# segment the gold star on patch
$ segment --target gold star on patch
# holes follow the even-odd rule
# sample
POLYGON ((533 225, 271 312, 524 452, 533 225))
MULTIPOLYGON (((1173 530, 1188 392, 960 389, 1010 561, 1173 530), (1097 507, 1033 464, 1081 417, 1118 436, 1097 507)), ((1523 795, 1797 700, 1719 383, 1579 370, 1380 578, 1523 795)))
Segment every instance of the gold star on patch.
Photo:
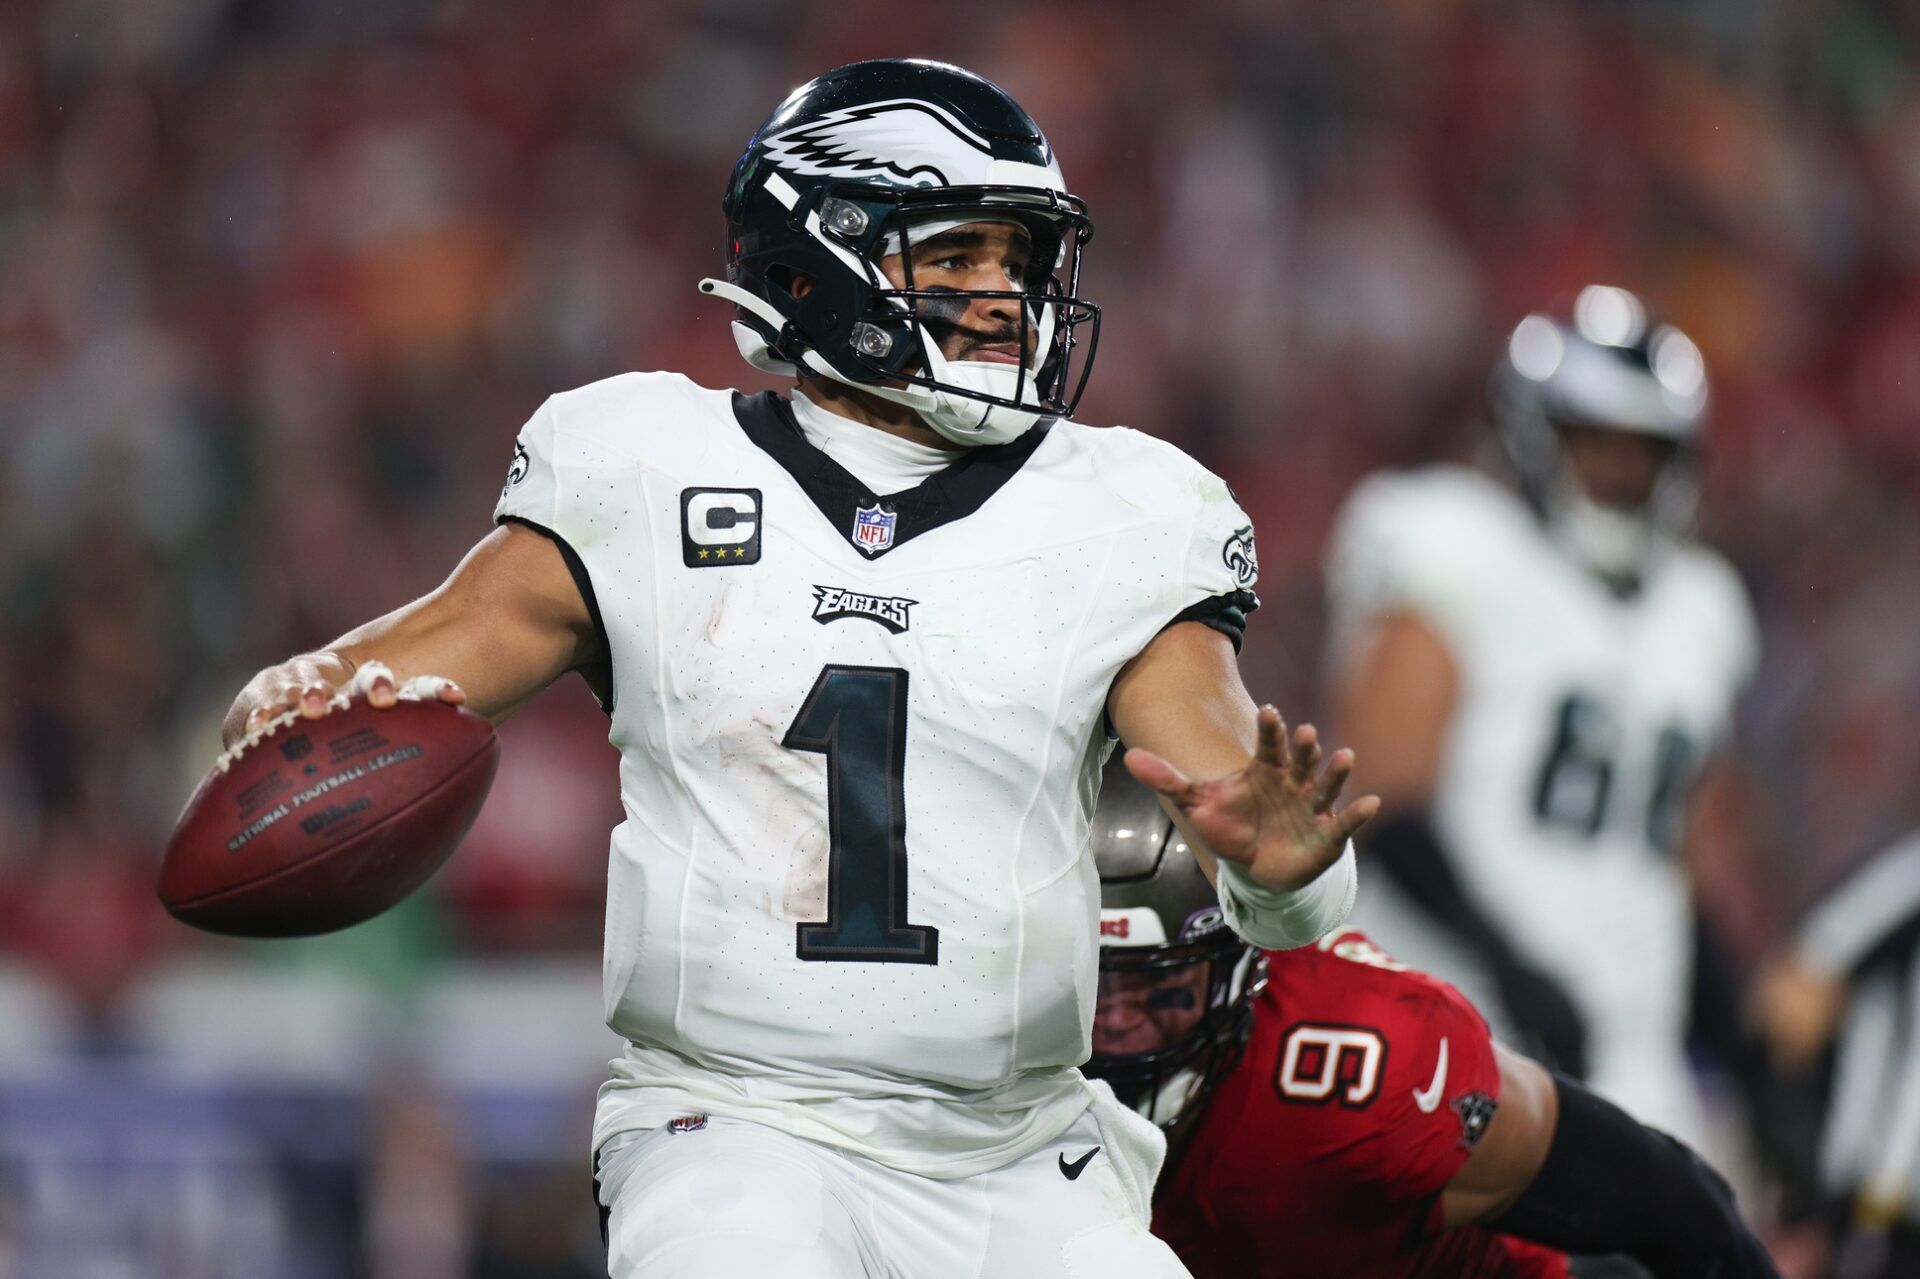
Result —
POLYGON ((698 550, 698 557, 703 560, 708 558, 709 554, 708 550, 704 549, 698 550))
POLYGON ((745 554, 745 547, 739 547, 734 550, 734 558, 743 558, 745 554))

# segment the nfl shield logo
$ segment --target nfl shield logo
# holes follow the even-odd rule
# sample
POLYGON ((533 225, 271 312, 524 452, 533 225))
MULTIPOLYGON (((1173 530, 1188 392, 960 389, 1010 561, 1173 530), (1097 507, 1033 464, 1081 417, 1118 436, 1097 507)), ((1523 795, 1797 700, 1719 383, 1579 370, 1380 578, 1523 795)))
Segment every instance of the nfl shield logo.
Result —
POLYGON ((858 507, 850 540, 865 553, 874 554, 887 550, 893 543, 896 518, 895 512, 882 509, 877 502, 872 507, 858 507))

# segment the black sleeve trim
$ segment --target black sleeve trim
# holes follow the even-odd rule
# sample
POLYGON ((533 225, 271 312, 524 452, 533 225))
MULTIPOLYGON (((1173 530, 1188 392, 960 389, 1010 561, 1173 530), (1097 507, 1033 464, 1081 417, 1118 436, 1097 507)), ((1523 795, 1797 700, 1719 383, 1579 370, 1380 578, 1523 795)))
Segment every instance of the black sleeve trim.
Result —
POLYGON ((1257 595, 1252 590, 1240 589, 1203 600, 1182 610, 1166 623, 1168 627, 1185 621, 1197 621, 1227 636, 1237 654, 1241 650, 1248 618, 1261 605, 1257 595))
POLYGON ((520 516, 505 515, 497 522, 518 524, 544 536, 554 543, 561 555, 587 608, 598 643, 599 657, 578 668, 587 680, 602 708, 609 716, 613 715, 615 692, 611 662, 611 646, 589 573, 582 559, 566 540, 553 530, 520 516), (603 687, 607 690, 603 698, 598 690, 603 687))

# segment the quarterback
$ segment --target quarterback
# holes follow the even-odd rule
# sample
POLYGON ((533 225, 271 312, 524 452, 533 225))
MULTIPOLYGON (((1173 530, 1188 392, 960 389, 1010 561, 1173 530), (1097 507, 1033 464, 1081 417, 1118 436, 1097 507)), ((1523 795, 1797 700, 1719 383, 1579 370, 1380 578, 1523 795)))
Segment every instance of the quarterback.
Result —
POLYGON ((994 84, 943 63, 891 60, 844 66, 797 89, 753 135, 726 188, 727 275, 699 287, 734 308, 737 349, 756 369, 796 379, 793 396, 708 390, 672 373, 632 373, 551 397, 522 429, 489 534, 432 594, 254 678, 228 717, 230 739, 284 707, 318 716, 334 688, 455 698, 496 719, 569 670, 583 671, 610 715, 626 819, 612 834, 604 960, 607 1022, 628 1041, 599 1097, 592 1145, 614 1276, 1159 1276, 1185 1273, 1145 1226, 1162 1144, 1155 1129, 1084 1078, 1097 976, 1098 880, 1084 845, 1101 767, 1117 740, 1217 866, 1221 910, 1261 945, 1303 945, 1344 919, 1355 885, 1349 838, 1378 802, 1335 803, 1353 762, 1248 698, 1234 659, 1257 578, 1252 528, 1225 484, 1170 446, 1124 428, 1092 430, 1069 420, 1092 359, 1099 311, 1076 291, 1092 224, 1033 120, 994 84))
POLYGON ((1765 1251, 1740 1219, 1725 1184, 1682 1144, 1639 1124, 1610 1103, 1495 1042, 1477 1011, 1453 987, 1398 962, 1354 928, 1337 928, 1312 946, 1262 955, 1223 927, 1214 892, 1148 792, 1117 776, 1100 795, 1091 845, 1102 880, 1101 977, 1089 1073, 1112 1083, 1117 1095, 1166 1128, 1173 1148, 1155 1200, 1154 1227, 1200 1279, 1567 1279, 1567 1251, 1628 1255, 1659 1279, 1778 1279, 1765 1251))
POLYGON ((1380 869, 1354 918, 1412 964, 1456 983, 1495 1017, 1495 1026, 1648 1121, 1697 1143, 1703 1135, 1683 1048, 1692 946, 1691 897, 1677 847, 1687 795, 1728 730, 1736 696, 1757 658, 1756 628, 1744 589, 1730 565, 1689 535, 1707 394, 1701 355, 1691 341, 1624 290, 1595 285, 1580 291, 1568 314, 1530 314, 1514 329, 1493 385, 1493 407, 1512 481, 1459 466, 1374 476, 1354 490, 1336 527, 1328 564, 1341 718, 1395 816, 1369 836, 1380 869))

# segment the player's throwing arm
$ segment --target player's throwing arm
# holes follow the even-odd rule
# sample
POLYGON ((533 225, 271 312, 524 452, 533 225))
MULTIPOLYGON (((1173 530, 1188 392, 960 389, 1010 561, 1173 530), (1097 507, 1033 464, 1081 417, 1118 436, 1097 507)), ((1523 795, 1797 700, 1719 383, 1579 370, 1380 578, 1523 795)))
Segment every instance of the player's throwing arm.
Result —
POLYGON ((239 693, 223 722, 223 743, 230 748, 273 717, 295 710, 309 720, 325 715, 339 695, 363 695, 373 707, 391 707, 402 697, 435 697, 497 720, 565 672, 592 662, 597 652, 590 615, 555 543, 522 525, 508 523, 481 540, 438 589, 348 633, 323 650, 295 656, 258 672, 239 693))

